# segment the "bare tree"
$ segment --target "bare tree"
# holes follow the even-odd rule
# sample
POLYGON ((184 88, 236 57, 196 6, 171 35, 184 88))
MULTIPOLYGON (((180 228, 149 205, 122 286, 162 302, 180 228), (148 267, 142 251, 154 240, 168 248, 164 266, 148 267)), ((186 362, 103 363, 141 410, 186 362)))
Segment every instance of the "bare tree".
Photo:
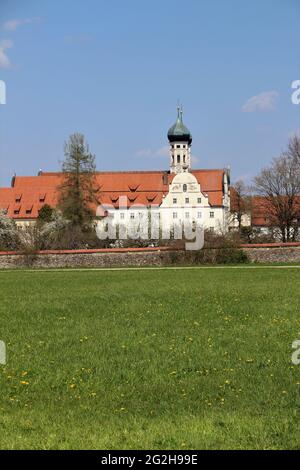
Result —
POLYGON ((243 222, 243 218, 246 216, 251 216, 252 209, 251 200, 250 189, 246 185, 242 179, 240 179, 233 185, 231 189, 232 193, 231 198, 231 206, 230 210, 231 214, 231 222, 237 223, 238 230, 241 231, 242 226, 243 222))
POLYGON ((298 233, 300 217, 300 140, 296 135, 289 142, 287 150, 282 153, 280 157, 274 159, 269 167, 263 169, 259 175, 254 180, 256 192, 263 197, 265 217, 268 219, 269 226, 276 227, 280 230, 282 241, 285 242, 294 241, 298 233))

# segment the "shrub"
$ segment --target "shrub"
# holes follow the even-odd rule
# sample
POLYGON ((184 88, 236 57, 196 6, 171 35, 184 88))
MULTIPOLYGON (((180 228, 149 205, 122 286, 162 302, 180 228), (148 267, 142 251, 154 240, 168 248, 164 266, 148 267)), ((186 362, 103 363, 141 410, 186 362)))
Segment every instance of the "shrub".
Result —
POLYGON ((215 260, 217 264, 233 264, 248 263, 249 261, 247 254, 242 250, 234 247, 222 247, 224 248, 217 249, 216 252, 216 258, 215 260))
POLYGON ((14 250, 18 249, 19 241, 19 235, 17 227, 14 221, 8 217, 4 211, 0 211, 0 250, 14 250))

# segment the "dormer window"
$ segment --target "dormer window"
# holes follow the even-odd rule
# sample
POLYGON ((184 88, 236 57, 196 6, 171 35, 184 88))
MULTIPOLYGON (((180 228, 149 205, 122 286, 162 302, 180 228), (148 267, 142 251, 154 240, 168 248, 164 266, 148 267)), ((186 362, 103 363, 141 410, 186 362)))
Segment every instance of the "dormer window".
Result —
POLYGON ((26 206, 25 211, 27 215, 30 215, 32 213, 33 205, 31 204, 27 205, 26 206))

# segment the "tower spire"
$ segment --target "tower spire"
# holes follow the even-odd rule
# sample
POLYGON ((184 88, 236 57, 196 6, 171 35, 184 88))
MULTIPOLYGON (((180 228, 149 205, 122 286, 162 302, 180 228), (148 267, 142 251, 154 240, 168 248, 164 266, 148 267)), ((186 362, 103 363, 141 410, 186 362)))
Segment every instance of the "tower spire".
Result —
POLYGON ((169 129, 168 134, 168 138, 170 145, 170 162, 171 172, 176 173, 186 172, 190 170, 191 164, 191 150, 192 136, 190 132, 183 123, 183 108, 178 101, 177 110, 177 119, 175 124, 169 129))

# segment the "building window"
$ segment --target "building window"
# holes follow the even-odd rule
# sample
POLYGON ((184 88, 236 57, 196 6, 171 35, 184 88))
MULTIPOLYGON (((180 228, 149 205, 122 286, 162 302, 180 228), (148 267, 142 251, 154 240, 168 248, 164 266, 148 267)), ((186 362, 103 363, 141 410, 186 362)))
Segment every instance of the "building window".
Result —
POLYGON ((189 204, 189 198, 185 198, 185 203, 188 204, 189 204))
POLYGON ((186 163, 186 156, 184 154, 183 158, 183 162, 186 163))
POLYGON ((214 212, 212 212, 214 211, 210 212, 210 218, 214 218, 214 212))
POLYGON ((198 211, 197 216, 198 219, 202 218, 202 214, 203 213, 199 212, 198 211))
POLYGON ((197 202, 199 204, 201 204, 202 200, 201 201, 201 197, 198 197, 197 202))
POLYGON ((183 192, 186 192, 187 190, 187 185, 185 184, 183 184, 183 192))
POLYGON ((185 214, 185 218, 188 219, 190 215, 189 212, 186 212, 185 214))
POLYGON ((124 214, 122 211, 120 214, 120 219, 124 219, 124 214))
POLYGON ((173 212, 173 219, 177 219, 177 212, 173 212))
POLYGON ((177 198, 173 198, 173 204, 177 204, 177 198))
POLYGON ((211 231, 213 234, 214 230, 214 227, 210 227, 209 231, 210 229, 210 233, 211 231))
POLYGON ((183 145, 184 150, 186 147, 186 145, 183 145))
POLYGON ((177 148, 180 148, 180 145, 177 145, 177 148))
POLYGON ((133 213, 130 214, 130 219, 134 219, 135 218, 135 214, 133 213))
POLYGON ((177 155, 177 163, 180 163, 180 155, 177 155))

